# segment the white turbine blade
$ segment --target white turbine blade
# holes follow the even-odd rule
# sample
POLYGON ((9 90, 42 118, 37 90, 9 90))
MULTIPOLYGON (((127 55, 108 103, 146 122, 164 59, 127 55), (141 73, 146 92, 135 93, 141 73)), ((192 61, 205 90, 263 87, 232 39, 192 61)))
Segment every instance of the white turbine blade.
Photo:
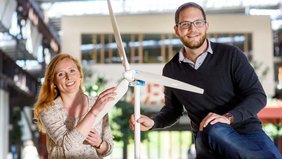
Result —
POLYGON ((98 113, 96 118, 94 124, 95 125, 107 114, 124 95, 127 92, 129 83, 126 79, 123 79, 118 85, 116 88, 116 91, 115 91, 117 94, 114 100, 107 103, 104 108, 100 113, 98 113))
POLYGON ((130 68, 126 55, 123 45, 119 30, 117 24, 115 17, 113 13, 113 12, 110 0, 107 0, 108 4, 109 13, 111 18, 111 21, 114 33, 115 40, 117 45, 119 54, 121 59, 121 61, 125 69, 125 71, 130 70, 130 68))
POLYGON ((140 80, 151 83, 155 83, 160 84, 165 86, 179 89, 193 92, 201 94, 203 94, 204 90, 200 88, 183 82, 176 80, 163 76, 155 74, 142 71, 136 70, 135 72, 134 79, 140 80))

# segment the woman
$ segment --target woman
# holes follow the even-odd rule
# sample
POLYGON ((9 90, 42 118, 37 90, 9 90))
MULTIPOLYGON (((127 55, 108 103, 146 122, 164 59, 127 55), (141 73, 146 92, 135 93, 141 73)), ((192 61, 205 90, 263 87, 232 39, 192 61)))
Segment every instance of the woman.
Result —
POLYGON ((34 115, 38 123, 39 130, 46 132, 48 159, 100 159, 110 154, 113 148, 113 139, 110 128, 108 119, 108 115, 105 115, 102 120, 95 125, 92 125, 96 119, 96 115, 102 110, 106 103, 114 99, 115 95, 116 95, 114 87, 106 90, 97 97, 92 97, 85 95, 82 89, 82 85, 83 75, 82 68, 79 62, 71 56, 67 54, 59 54, 52 59, 45 73, 45 78, 38 97, 34 110, 34 115))

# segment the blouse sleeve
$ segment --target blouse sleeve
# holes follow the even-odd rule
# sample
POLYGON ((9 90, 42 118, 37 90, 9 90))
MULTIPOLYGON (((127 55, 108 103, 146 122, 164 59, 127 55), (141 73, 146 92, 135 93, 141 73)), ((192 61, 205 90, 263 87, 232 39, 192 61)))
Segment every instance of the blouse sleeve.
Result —
POLYGON ((107 142, 108 144, 108 150, 101 156, 103 157, 107 156, 111 154, 113 149, 113 138, 109 122, 109 118, 108 114, 104 116, 103 121, 102 130, 103 128, 102 132, 102 136, 103 140, 107 142))
POLYGON ((55 107, 54 107, 49 110, 41 113, 40 116, 42 122, 46 130, 46 132, 56 145, 63 147, 64 149, 69 151, 70 150, 77 148, 82 144, 86 137, 82 134, 76 129, 68 130, 65 123, 64 124, 63 114, 63 110, 60 110, 55 107))

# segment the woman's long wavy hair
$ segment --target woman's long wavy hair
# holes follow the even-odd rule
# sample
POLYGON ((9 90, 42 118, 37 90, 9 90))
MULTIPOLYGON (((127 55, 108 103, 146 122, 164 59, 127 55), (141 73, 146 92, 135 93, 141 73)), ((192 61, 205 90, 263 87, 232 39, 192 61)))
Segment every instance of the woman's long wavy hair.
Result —
POLYGON ((68 54, 59 54, 54 57, 53 57, 48 66, 45 72, 45 76, 44 81, 40 89, 39 95, 36 102, 34 106, 34 119, 37 123, 38 127, 40 131, 44 131, 42 123, 40 119, 40 113, 47 110, 52 106, 54 99, 56 99, 60 94, 59 90, 56 88, 55 83, 55 68, 59 62, 66 58, 73 60, 77 67, 80 73, 81 79, 81 84, 80 89, 82 90, 83 73, 82 68, 82 67, 79 61, 70 55, 68 54))

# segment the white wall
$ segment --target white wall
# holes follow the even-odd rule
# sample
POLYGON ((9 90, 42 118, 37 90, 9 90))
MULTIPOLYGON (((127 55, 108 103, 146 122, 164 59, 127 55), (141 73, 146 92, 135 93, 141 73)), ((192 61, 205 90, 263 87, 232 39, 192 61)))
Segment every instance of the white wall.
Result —
POLYGON ((9 128, 9 93, 4 90, 0 89, 0 158, 2 159, 6 159, 6 158, 8 154, 8 150, 9 134, 8 136, 9 128))
MULTIPOLYGON (((270 17, 266 16, 255 16, 233 15, 219 15, 217 16, 208 16, 207 19, 209 23, 209 33, 252 33, 253 42, 252 46, 253 50, 253 57, 255 61, 263 63, 269 70, 266 78, 261 82, 268 96, 273 96, 275 88, 273 65, 273 43, 271 23, 270 17)), ((81 54, 80 50, 81 40, 81 33, 113 33, 109 16, 68 16, 62 18, 62 52, 71 54, 80 59, 81 54)), ((121 33, 174 33, 173 29, 174 23, 174 14, 166 15, 137 15, 117 16, 117 22, 121 33)), ((116 67, 106 64, 98 68, 109 70, 108 67, 111 67, 112 72, 116 72, 116 67)), ((157 69, 160 74, 163 65, 159 64, 157 69)), ((145 64, 139 67, 146 67, 145 64)), ((258 74, 261 72, 258 69, 258 74)))

